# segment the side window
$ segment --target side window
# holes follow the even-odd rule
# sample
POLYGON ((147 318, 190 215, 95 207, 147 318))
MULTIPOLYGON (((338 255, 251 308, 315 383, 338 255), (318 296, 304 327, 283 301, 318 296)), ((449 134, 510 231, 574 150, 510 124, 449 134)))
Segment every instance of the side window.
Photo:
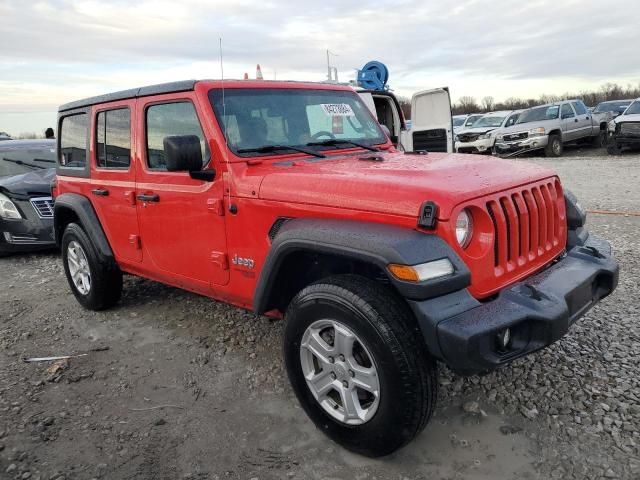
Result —
POLYGON ((84 168, 86 164, 86 153, 88 132, 87 117, 85 113, 63 117, 61 125, 60 142, 60 155, 59 160, 61 166, 72 168, 84 168))
POLYGON ((582 102, 572 102, 572 104, 578 116, 579 115, 586 115, 587 113, 587 111, 585 107, 582 102))
POLYGON ((562 105, 561 111, 561 115, 562 119, 575 117, 574 111, 573 110, 570 105, 570 104, 567 103, 562 105))
POLYGON ((147 161, 149 168, 155 170, 166 170, 166 162, 163 144, 163 140, 166 136, 179 135, 197 135, 200 139, 203 163, 208 164, 210 157, 209 149, 194 107, 192 103, 184 101, 180 102, 154 105, 147 108, 146 115, 147 161))
POLYGON ((131 143, 131 127, 130 110, 127 108, 98 112, 96 124, 96 155, 97 165, 99 168, 122 169, 126 169, 130 166, 131 143))

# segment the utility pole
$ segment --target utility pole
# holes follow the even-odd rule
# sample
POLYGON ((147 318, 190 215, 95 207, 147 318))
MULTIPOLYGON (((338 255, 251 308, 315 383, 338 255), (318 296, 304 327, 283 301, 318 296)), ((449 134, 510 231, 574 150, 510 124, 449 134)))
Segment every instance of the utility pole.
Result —
POLYGON ((327 67, 327 81, 332 82, 338 83, 338 72, 336 67, 332 67, 330 63, 330 55, 337 56, 339 56, 338 55, 326 49, 327 67))

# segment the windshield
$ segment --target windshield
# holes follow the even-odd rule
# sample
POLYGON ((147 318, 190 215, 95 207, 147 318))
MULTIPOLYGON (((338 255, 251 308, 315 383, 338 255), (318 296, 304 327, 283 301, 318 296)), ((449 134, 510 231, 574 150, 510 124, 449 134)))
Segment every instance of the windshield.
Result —
POLYGON ((454 117, 452 118, 453 124, 453 126, 456 127, 462 126, 465 122, 466 117, 454 117))
POLYGON ((545 106, 533 108, 525 111, 521 113, 519 118, 516 123, 519 124, 537 121, 540 121, 556 119, 558 118, 560 108, 557 104, 552 106, 545 106))
POLYGON ((28 146, 20 145, 6 145, 13 142, 3 142, 0 145, 0 177, 17 175, 37 170, 45 169, 54 167, 56 159, 54 144, 48 145, 32 145, 28 146))
POLYGON ((475 124, 476 120, 477 120, 483 116, 481 115, 470 115, 467 119, 464 126, 469 127, 475 124))
MULTIPOLYGON (((236 154, 253 156, 260 147, 278 146, 309 147, 309 144, 330 140, 343 141, 350 141, 369 146, 386 142, 386 137, 373 117, 358 95, 350 91, 297 89, 225 89, 224 94, 224 108, 222 102, 222 89, 213 89, 208 94, 218 120, 226 136, 230 149, 236 154)), ((312 145, 313 149, 330 148, 343 148, 348 145, 327 142, 327 145, 312 145)), ((286 153, 283 149, 276 150, 270 149, 257 153, 266 154, 286 153)))
POLYGON ((635 101, 630 105, 624 113, 624 115, 640 114, 640 101, 635 101))
POLYGON ((629 101, 603 102, 597 105, 595 109, 594 108, 594 113, 610 112, 617 113, 624 111, 631 103, 630 99, 629 101))
POLYGON ((473 128, 483 127, 500 127, 506 117, 504 116, 483 116, 478 120, 474 123, 473 128))

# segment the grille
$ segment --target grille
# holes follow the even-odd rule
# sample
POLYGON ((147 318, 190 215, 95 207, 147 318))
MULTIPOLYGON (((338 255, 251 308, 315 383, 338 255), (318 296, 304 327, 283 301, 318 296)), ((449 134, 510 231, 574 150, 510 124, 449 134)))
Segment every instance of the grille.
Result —
POLYGON ((529 137, 527 132, 521 132, 519 133, 509 134, 505 134, 503 137, 504 141, 512 141, 523 140, 529 137))
POLYGON ((561 191, 555 182, 547 181, 517 191, 513 191, 489 200, 485 205, 493 223, 494 233, 494 256, 495 276, 499 277, 507 273, 527 268, 533 263, 549 260, 564 248, 565 228, 561 219, 558 202, 561 191))
POLYGON ((36 212, 40 218, 52 218, 54 213, 53 206, 54 206, 53 201, 51 197, 40 197, 38 198, 31 198, 30 201, 36 212))
POLYGON ((469 142, 473 142, 477 140, 479 136, 479 134, 461 134, 463 135, 458 135, 458 140, 461 142, 465 143, 469 142))
POLYGON ((640 123, 636 123, 624 122, 626 123, 621 123, 621 133, 623 134, 635 136, 640 136, 640 123))
POLYGON ((413 133, 413 150, 416 151, 441 152, 447 152, 447 137, 445 129, 434 129, 419 131, 413 133))

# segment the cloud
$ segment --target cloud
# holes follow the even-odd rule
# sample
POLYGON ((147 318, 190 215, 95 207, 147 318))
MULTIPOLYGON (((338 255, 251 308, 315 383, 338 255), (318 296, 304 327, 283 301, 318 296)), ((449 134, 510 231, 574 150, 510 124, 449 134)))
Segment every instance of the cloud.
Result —
POLYGON ((469 94, 477 96, 492 95, 498 99, 513 95, 537 96, 544 91, 552 93, 589 88, 605 82, 638 82, 640 69, 634 61, 640 34, 633 19, 640 15, 640 2, 625 2, 614 7, 598 0, 530 0, 526 2, 462 0, 450 3, 421 0, 388 0, 376 3, 297 0, 181 0, 104 1, 94 0, 4 0, 0 5, 0 38, 4 39, 0 67, 0 110, 8 108, 53 106, 75 98, 150 83, 184 78, 219 77, 218 37, 224 38, 225 73, 229 77, 241 77, 246 70, 253 75, 256 62, 261 64, 267 77, 318 80, 325 78, 327 48, 338 55, 331 58, 343 80, 354 77, 354 70, 373 58, 388 64, 393 88, 403 94, 430 87, 450 85, 454 98, 469 94))

